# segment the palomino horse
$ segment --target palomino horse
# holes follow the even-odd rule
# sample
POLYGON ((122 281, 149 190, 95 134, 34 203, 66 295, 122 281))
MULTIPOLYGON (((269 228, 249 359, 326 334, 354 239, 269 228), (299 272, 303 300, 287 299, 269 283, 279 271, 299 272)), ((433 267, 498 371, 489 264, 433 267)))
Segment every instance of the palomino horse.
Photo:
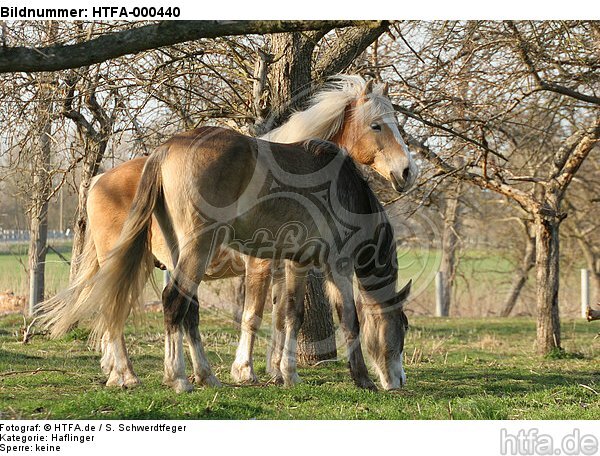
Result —
MULTIPOLYGON (((192 387, 186 375, 182 344, 184 334, 190 347, 194 377, 200 383, 213 384, 217 383, 204 352, 198 326, 198 287, 220 246, 225 245, 247 255, 273 260, 288 260, 294 267, 285 280, 292 291, 286 301, 279 304, 288 307, 282 371, 295 363, 295 343, 303 308, 304 281, 308 267, 317 267, 325 271, 328 295, 336 305, 347 342, 352 377, 359 386, 372 387, 359 342, 359 322, 354 301, 353 278, 356 274, 369 318, 363 319, 366 346, 374 361, 382 383, 387 389, 400 387, 403 382, 402 356, 407 320, 402 307, 410 288, 397 289, 397 259, 393 231, 383 209, 346 152, 331 143, 320 141, 307 141, 302 146, 272 143, 216 127, 203 127, 174 137, 156 150, 146 163, 131 210, 117 244, 94 279, 81 305, 93 312, 93 335, 109 341, 122 336, 122 328, 154 266, 149 239, 152 216, 156 217, 175 265, 171 281, 163 292, 165 328, 165 383, 178 391, 189 391, 192 387)), ((115 364, 122 358, 115 355, 115 364)))
MULTIPOLYGON (((312 137, 329 138, 348 149, 352 158, 361 163, 370 165, 391 181, 397 190, 406 190, 415 179, 416 169, 398 132, 391 105, 385 95, 385 86, 374 87, 359 77, 341 76, 328 88, 317 94, 306 111, 295 113, 287 123, 265 137, 282 142, 298 141, 312 137)), ((81 318, 79 299, 86 296, 87 287, 107 253, 115 244, 128 212, 146 159, 140 158, 123 164, 97 178, 88 198, 88 231, 87 242, 78 276, 68 289, 51 300, 44 306, 49 312, 47 319, 53 324, 53 334, 59 335, 81 318)), ((213 262, 204 279, 238 275, 247 270, 246 284, 247 290, 242 323, 242 335, 232 370, 233 377, 238 381, 256 381, 251 358, 254 337, 260 323, 271 272, 271 262, 250 257, 246 258, 229 249, 222 249, 213 262)), ((102 366, 108 377, 107 385, 134 386, 138 381, 129 362, 122 336, 113 340, 114 346, 104 341, 102 366), (113 356, 123 356, 125 361, 114 363, 113 356), (115 365, 125 366, 116 370, 115 365)), ((171 258, 155 219, 152 225, 152 250, 158 260, 172 270, 171 258)), ((284 381, 292 377, 283 376, 284 381)))

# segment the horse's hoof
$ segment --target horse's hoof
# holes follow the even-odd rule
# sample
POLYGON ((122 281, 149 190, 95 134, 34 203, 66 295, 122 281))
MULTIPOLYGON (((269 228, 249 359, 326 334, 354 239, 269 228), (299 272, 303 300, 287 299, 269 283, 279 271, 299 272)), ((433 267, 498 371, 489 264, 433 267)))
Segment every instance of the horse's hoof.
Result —
POLYGON ((210 374, 209 376, 205 377, 201 377, 197 375, 196 374, 193 378, 195 384, 210 387, 220 387, 223 385, 222 384, 214 374, 210 374))
POLYGON ((108 379, 106 383, 106 386, 109 387, 122 387, 123 385, 122 379, 121 379, 117 376, 113 376, 111 375, 108 379))
POLYGON ((194 388, 187 378, 175 378, 177 379, 167 380, 168 379, 163 380, 163 383, 168 386, 172 387, 175 391, 177 393, 191 392, 194 388))
POLYGON ((377 387, 373 381, 369 378, 361 378, 363 379, 359 379, 355 380, 355 382, 356 386, 362 389, 365 389, 373 391, 377 391, 377 387))
POLYGON ((302 382, 302 381, 298 374, 294 373, 290 375, 284 375, 283 378, 283 382, 285 387, 292 387, 302 382))
POLYGON ((231 369, 231 375, 234 381, 238 383, 252 384, 258 382, 258 379, 249 363, 240 364, 234 363, 231 369))
POLYGON ((134 374, 126 374, 124 377, 123 387, 128 389, 132 389, 137 387, 141 385, 141 382, 138 377, 134 374))
POLYGON ((284 385, 284 381, 283 377, 281 373, 272 373, 271 380, 270 380, 273 384, 278 385, 284 385))
POLYGON ((106 387, 116 387, 129 389, 130 388, 134 388, 142 384, 135 374, 130 372, 122 373, 121 374, 117 373, 114 370, 110 372, 109 377, 106 383, 106 387))

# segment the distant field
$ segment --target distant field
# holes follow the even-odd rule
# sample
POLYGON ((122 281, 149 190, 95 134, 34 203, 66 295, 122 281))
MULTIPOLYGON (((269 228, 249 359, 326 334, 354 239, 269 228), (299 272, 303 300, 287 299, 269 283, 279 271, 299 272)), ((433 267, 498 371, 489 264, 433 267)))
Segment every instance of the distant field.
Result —
MULTIPOLYGON (((28 267, 27 246, 17 245, 11 246, 11 253, 4 252, 0 254, 0 291, 6 291, 10 290, 17 294, 24 295, 28 293, 28 279, 25 268, 28 267)), ((52 252, 47 254, 46 267, 46 289, 48 293, 54 294, 68 283, 69 273, 69 265, 62 260, 56 253, 52 252)), ((70 245, 64 245, 58 250, 68 259, 70 259, 70 245)))
MULTIPOLYGON (((28 266, 27 247, 23 245, 11 246, 11 253, 0 253, 0 292, 12 291, 18 295, 28 295, 28 278, 24 268, 28 266)), ((51 296, 64 288, 68 285, 69 279, 70 265, 63 260, 58 254, 51 251, 46 255, 46 295, 51 296)), ((54 246, 67 260, 71 260, 71 244, 66 243, 58 246, 54 246)), ((156 299, 155 294, 149 285, 148 290, 148 298, 153 300, 156 299)), ((155 275, 159 284, 162 279, 161 272, 157 269, 155 275)))
MULTIPOLYGON (((510 287, 514 265, 509 254, 498 250, 469 249, 461 253, 458 268, 451 315, 456 316, 481 317, 498 315, 510 287)), ((404 248, 399 248, 400 281, 405 284, 409 279, 413 279, 410 307, 412 313, 418 315, 432 315, 435 308, 434 278, 440 262, 440 254, 438 250, 418 247, 404 248)), ((0 253, 0 292, 10 290, 17 294, 24 295, 28 294, 27 277, 20 261, 27 266, 26 246, 13 248, 13 253, 0 253)), ((562 276, 560 293, 561 311, 564 316, 576 318, 579 314, 579 270, 570 266, 565 266, 561 272, 562 276)), ((47 257, 46 284, 47 296, 52 295, 68 285, 69 266, 54 253, 50 252, 47 257)), ((534 274, 532 274, 514 311, 514 315, 531 316, 535 314, 534 274)), ((213 283, 210 290, 210 299, 213 303, 215 294, 220 295, 220 286, 213 283)), ((59 249, 65 257, 70 258, 70 244, 62 244, 59 249)), ((146 299, 153 300, 158 299, 152 288, 148 286, 146 299)), ((229 296, 231 292, 230 282, 224 282, 223 296, 229 296)), ((162 271, 156 270, 155 275, 158 284, 162 282, 162 271)))
MULTIPOLYGON (((494 319, 436 319, 424 317, 412 318, 404 352, 409 385, 397 392, 369 392, 356 389, 352 384, 343 360, 300 370, 305 383, 288 389, 272 385, 250 386, 226 386, 219 389, 201 388, 189 394, 178 395, 161 384, 163 351, 161 314, 149 314, 139 328, 128 327, 127 340, 134 366, 143 384, 135 390, 106 389, 99 365, 99 354, 87 348, 85 331, 78 330, 55 342, 38 335, 27 345, 20 344, 15 335, 23 323, 19 315, 0 318, 0 419, 71 419, 75 418, 172 419, 535 419, 600 419, 600 343, 597 337, 598 325, 577 320, 563 322, 565 355, 561 358, 541 358, 532 354, 535 331, 534 320, 526 318, 494 319)), ((202 309, 201 318, 202 332, 210 359, 221 381, 230 382, 229 369, 234 356, 237 334, 227 316, 202 309)), ((268 335, 266 331, 257 344, 257 368, 261 381, 266 382, 264 356, 268 335)))

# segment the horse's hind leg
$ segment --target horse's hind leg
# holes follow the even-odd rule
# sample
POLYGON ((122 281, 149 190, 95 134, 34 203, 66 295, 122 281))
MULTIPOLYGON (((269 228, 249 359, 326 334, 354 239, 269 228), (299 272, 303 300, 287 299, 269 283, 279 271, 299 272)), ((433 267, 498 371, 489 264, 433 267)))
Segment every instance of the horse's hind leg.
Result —
MULTIPOLYGON (((101 344, 102 357, 101 360, 101 369, 107 377, 106 386, 112 387, 131 388, 138 386, 140 382, 134 371, 128 355, 123 334, 124 327, 119 330, 110 336, 108 332, 102 335, 101 344)), ((93 241, 96 248, 96 255, 101 269, 104 266, 107 254, 117 242, 124 220, 117 220, 113 223, 108 223, 107 219, 90 218, 89 232, 93 237, 93 241)))
POLYGON ((102 336, 101 347, 102 351, 101 368, 108 378, 105 386, 115 386, 125 388, 132 388, 137 386, 141 383, 135 374, 130 360, 128 356, 123 333, 119 336, 111 338, 107 332, 102 336))
POLYGON ((199 330, 199 306, 197 296, 195 296, 191 302, 184 320, 184 328, 187 341, 189 345, 194 374, 193 379, 196 384, 216 387, 222 385, 213 373, 204 350, 199 330))
POLYGON ((178 392, 191 391, 193 387, 186 376, 183 346, 183 338, 184 332, 190 341, 191 350, 194 367, 199 380, 210 382, 210 366, 204 353, 198 329, 198 318, 197 291, 210 257, 210 246, 211 236, 206 235, 183 247, 181 252, 172 279, 163 292, 163 301, 165 328, 165 362, 164 383, 172 387, 178 392))
POLYGON ((263 315, 264 308, 271 277, 271 261, 249 257, 246 268, 246 275, 245 279, 246 289, 245 301, 241 323, 241 335, 234 362, 231 369, 231 375, 235 381, 243 383, 257 383, 257 378, 254 372, 252 354, 257 331, 259 330, 263 315))

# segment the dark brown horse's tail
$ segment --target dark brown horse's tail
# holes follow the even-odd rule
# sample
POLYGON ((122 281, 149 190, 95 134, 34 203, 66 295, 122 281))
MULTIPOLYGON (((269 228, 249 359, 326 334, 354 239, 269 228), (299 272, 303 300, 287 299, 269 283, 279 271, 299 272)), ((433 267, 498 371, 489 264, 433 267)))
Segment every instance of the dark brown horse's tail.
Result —
POLYGON ((97 344, 104 334, 108 333, 111 338, 120 336, 128 316, 141 306, 144 287, 154 268, 154 263, 151 247, 150 231, 153 211, 162 193, 161 166, 167 150, 160 148, 146 162, 130 212, 121 232, 120 237, 113 249, 109 252, 101 267, 91 283, 89 292, 80 302, 78 312, 82 317, 92 317, 92 331, 89 338, 97 344))
POLYGON ((84 248, 79 258, 74 259, 78 264, 77 272, 66 290, 59 292, 53 297, 40 304, 36 313, 40 316, 40 325, 49 331, 51 337, 61 337, 81 320, 88 316, 86 306, 82 304, 87 300, 95 276, 99 269, 99 265, 96 248, 91 234, 88 228, 85 235, 84 248))

